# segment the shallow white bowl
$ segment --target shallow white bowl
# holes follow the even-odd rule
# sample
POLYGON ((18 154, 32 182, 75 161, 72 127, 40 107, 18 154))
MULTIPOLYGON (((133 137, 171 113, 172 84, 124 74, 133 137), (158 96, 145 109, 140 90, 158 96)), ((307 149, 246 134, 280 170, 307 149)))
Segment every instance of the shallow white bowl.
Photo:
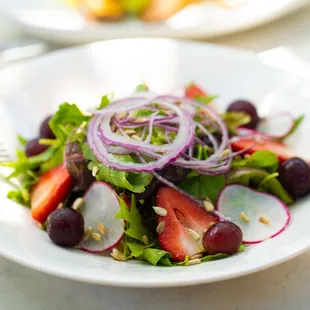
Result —
POLYGON ((166 21, 158 23, 144 23, 138 20, 127 20, 123 22, 115 23, 97 23, 88 21, 77 11, 67 6, 64 0, 1 0, 0 5, 0 9, 23 27, 23 30, 33 35, 59 42, 67 44, 72 43, 82 43, 107 39, 135 37, 156 37, 191 38, 208 38, 236 32, 258 26, 271 21, 308 4, 310 0, 274 0, 270 1, 254 0, 247 0, 245 5, 242 5, 234 9, 228 9, 217 4, 208 1, 204 1, 198 5, 194 5, 190 6, 166 21))
MULTIPOLYGON (((297 115, 301 113, 310 114, 310 82, 264 64, 255 54, 206 44, 179 42, 160 39, 137 39, 135 40, 118 40, 94 44, 54 53, 29 63, 8 68, 0 72, 0 140, 7 149, 13 152, 16 145, 15 134, 19 132, 28 137, 36 136, 38 129, 38 125, 44 116, 54 111, 59 104, 65 101, 74 102, 85 108, 97 105, 101 96, 107 92, 118 90, 120 94, 130 93, 143 78, 157 92, 168 92, 193 80, 205 87, 211 94, 219 94, 218 104, 223 110, 230 101, 240 98, 246 98, 256 103, 261 114, 288 109, 297 115)), ((6 199, 7 186, 0 183, 0 254, 31 268, 59 276, 82 281, 109 285, 141 287, 183 286, 218 281, 256 272, 290 259, 308 249, 310 244, 310 226, 307 220, 310 216, 310 203, 307 198, 291 208, 292 221, 288 229, 278 237, 255 246, 248 247, 245 252, 226 259, 189 267, 153 267, 138 261, 131 261, 127 263, 117 262, 107 256, 96 256, 79 251, 60 248, 50 242, 46 233, 38 229, 31 218, 29 210, 6 199)), ((308 135, 310 131, 310 122, 307 118, 300 131, 291 140, 292 147, 301 155, 310 158, 308 135)))

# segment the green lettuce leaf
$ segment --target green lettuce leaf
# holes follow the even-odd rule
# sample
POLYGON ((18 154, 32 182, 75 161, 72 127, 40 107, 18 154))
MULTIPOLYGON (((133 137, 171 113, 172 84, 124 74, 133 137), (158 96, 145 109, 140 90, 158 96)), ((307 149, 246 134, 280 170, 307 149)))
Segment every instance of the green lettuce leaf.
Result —
POLYGON ((216 203, 217 198, 220 192, 225 186, 225 179, 224 175, 214 176, 206 176, 200 175, 184 179, 179 186, 183 190, 189 194, 199 199, 210 198, 213 203, 216 203))
POLYGON ((49 125, 51 129, 57 138, 64 143, 71 134, 73 130, 80 126, 84 122, 89 122, 90 117, 83 114, 77 106, 76 104, 63 103, 59 106, 58 111, 54 115, 50 121, 49 125))
POLYGON ((144 226, 142 224, 142 219, 140 214, 136 207, 136 203, 135 200, 134 195, 132 195, 130 209, 125 202, 122 198, 119 198, 120 202, 120 206, 121 208, 119 212, 116 216, 116 218, 118 218, 122 219, 126 221, 125 234, 128 236, 141 242, 143 242, 144 238, 144 236, 148 236, 148 232, 144 226))
POLYGON ((111 104, 111 102, 110 95, 104 95, 106 96, 102 96, 100 104, 98 108, 96 109, 99 110, 100 110, 111 104))
MULTIPOLYGON (((217 253, 219 254, 212 255, 208 255, 204 256, 201 260, 201 262, 207 262, 215 260, 217 260, 229 257, 227 254, 221 253, 217 253)), ((245 250, 246 246, 245 244, 241 244, 241 245, 238 250, 238 253, 243 252, 245 250)))
POLYGON ((280 198, 284 203, 288 204, 292 204, 293 200, 287 192, 283 187, 277 178, 278 174, 276 173, 270 174, 264 170, 255 168, 238 168, 230 171, 227 176, 226 180, 227 184, 240 184, 251 187, 264 192, 268 192, 280 198))
MULTIPOLYGON (((104 181, 120 188, 128 189, 132 192, 137 193, 142 193, 152 180, 153 176, 149 173, 141 173, 122 171, 117 170, 109 168, 105 165, 97 160, 93 153, 91 151, 88 145, 85 142, 82 147, 83 154, 85 158, 91 162, 87 165, 90 170, 97 169, 96 178, 99 181, 104 181)), ((121 160, 128 162, 134 162, 135 160, 132 156, 128 155, 120 155, 121 160)))
POLYGON ((171 254, 170 253, 160 249, 152 248, 145 248, 143 254, 143 259, 147 261, 153 265, 155 265, 159 264, 169 266, 173 266, 173 265, 170 261, 171 254))
POLYGON ((254 168, 263 169, 270 173, 275 173, 278 169, 279 162, 277 157, 275 153, 274 153, 270 151, 264 150, 262 151, 258 151, 249 156, 249 157, 241 159, 234 159, 232 166, 235 168, 249 167, 254 168))
MULTIPOLYGON (((135 90, 137 92, 144 92, 149 91, 149 88, 147 84, 146 83, 142 83, 138 85, 135 90)), ((136 1, 138 0, 133 0, 133 1, 141 3, 142 2, 144 2, 140 0, 136 1)), ((127 0, 122 0, 125 1, 129 1, 127 0)), ((143 0, 146 1, 150 1, 148 0, 143 0)))
POLYGON ((296 132, 300 126, 303 122, 305 118, 305 114, 301 115, 296 119, 294 124, 292 128, 289 132, 284 138, 285 139, 296 132))
POLYGON ((240 112, 227 112, 223 114, 222 113, 222 118, 226 125, 229 130, 229 131, 233 132, 239 127, 247 124, 251 121, 251 117, 246 113, 240 112))

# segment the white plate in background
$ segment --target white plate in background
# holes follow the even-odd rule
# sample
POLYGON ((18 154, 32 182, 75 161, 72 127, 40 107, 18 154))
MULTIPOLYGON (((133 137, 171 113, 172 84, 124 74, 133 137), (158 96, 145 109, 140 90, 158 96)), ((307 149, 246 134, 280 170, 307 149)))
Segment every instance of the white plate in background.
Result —
POLYGON ((191 38, 208 38, 236 32, 254 27, 273 20, 308 4, 310 0, 247 0, 247 4, 234 9, 227 9, 216 4, 206 1, 196 5, 192 5, 168 20, 160 23, 144 23, 138 20, 134 20, 114 23, 98 23, 85 20, 80 13, 64 4, 64 0, 0 0, 0 10, 2 11, 22 26, 24 31, 37 36, 66 44, 81 43, 106 39, 134 37, 156 37, 191 38))

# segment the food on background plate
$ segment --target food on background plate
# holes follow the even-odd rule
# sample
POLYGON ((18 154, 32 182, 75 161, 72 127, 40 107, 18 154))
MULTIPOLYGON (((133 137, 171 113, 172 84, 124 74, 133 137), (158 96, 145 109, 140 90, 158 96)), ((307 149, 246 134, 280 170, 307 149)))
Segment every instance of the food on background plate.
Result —
MULTIPOLYGON (((105 21, 117 21, 122 20, 129 16, 133 16, 141 19, 145 21, 153 22, 165 20, 179 12, 186 7, 193 4, 203 2, 202 0, 124 0, 65 0, 71 5, 78 8, 83 14, 93 19, 105 21)), ((246 2, 246 0, 219 0, 213 1, 213 0, 209 2, 215 2, 225 7, 234 8, 246 2)))
POLYGON ((132 96, 115 100, 109 95, 103 96, 99 106, 82 113, 76 104, 65 103, 59 106, 58 111, 44 120, 39 131, 39 137, 32 140, 17 136, 24 149, 18 149, 16 162, 2 162, 1 165, 12 169, 12 173, 6 177, 7 182, 16 188, 8 193, 8 198, 30 208, 32 217, 48 234, 52 242, 63 247, 74 247, 90 253, 109 253, 115 260, 124 261, 139 259, 154 265, 185 266, 227 257, 244 250, 247 244, 254 244, 277 236, 287 228, 291 218, 289 206, 310 192, 310 169, 307 162, 295 155, 284 143, 285 139, 296 131, 303 121, 303 116, 296 118, 287 112, 279 112, 262 118, 253 104, 246 100, 238 100, 230 104, 225 112, 219 113, 214 111, 211 104, 216 97, 209 95, 197 85, 191 83, 184 90, 184 96, 158 95, 150 91, 145 84, 139 85, 132 96))

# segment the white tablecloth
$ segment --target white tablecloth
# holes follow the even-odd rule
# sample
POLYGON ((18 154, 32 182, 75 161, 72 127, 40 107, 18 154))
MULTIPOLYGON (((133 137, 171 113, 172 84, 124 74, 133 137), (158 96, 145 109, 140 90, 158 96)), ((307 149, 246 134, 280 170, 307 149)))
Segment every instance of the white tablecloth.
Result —
MULTIPOLYGON (((105 287, 83 284, 57 278, 34 271, 0 258, 0 310, 7 310, 83 310, 87 309, 92 310, 175 310, 213 309, 222 310, 265 310, 310 310, 310 254, 309 252, 291 261, 260 273, 229 281, 201 286, 185 288, 163 289, 128 289, 105 287)), ((299 57, 310 62, 310 7, 265 26, 246 32, 214 40, 213 42, 260 52, 281 46, 289 48, 299 57)), ((0 43, 22 36, 15 27, 0 17, 0 43)))

